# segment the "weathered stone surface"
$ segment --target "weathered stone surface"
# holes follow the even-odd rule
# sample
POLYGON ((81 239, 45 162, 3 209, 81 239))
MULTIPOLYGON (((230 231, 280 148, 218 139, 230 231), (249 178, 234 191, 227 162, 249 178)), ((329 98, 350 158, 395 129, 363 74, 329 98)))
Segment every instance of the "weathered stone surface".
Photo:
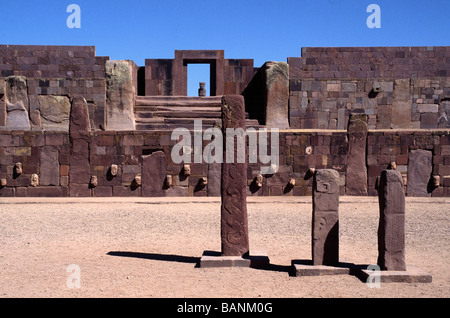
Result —
POLYGON ((71 105, 68 97, 64 96, 40 95, 38 97, 40 118, 43 129, 49 131, 69 131, 69 118, 71 105))
POLYGON ((419 149, 420 150, 411 150, 409 154, 407 182, 407 196, 431 196, 431 193, 429 193, 429 184, 431 176, 432 170, 432 153, 431 151, 419 149))
POLYGON ((207 176, 208 180, 208 185, 207 190, 208 196, 220 196, 221 194, 221 164, 216 163, 212 163, 208 165, 208 172, 207 176))
POLYGON ((162 151, 157 151, 149 155, 143 156, 142 157, 142 196, 147 197, 161 197, 165 196, 165 192, 164 187, 166 176, 166 154, 162 151))
MULTIPOLYGON (((0 130, 5 130, 6 128, 6 113, 7 115, 6 108, 6 101, 5 94, 2 92, 0 92, 0 130)), ((4 85, 4 81, 0 81, 0 88, 3 82, 4 85)))
POLYGON ((346 179, 346 195, 367 195, 367 179, 366 156, 366 141, 368 132, 367 119, 365 115, 352 115, 349 122, 348 133, 349 146, 346 179))
POLYGON ((89 115, 87 107, 87 103, 84 97, 79 95, 77 95, 72 98, 71 103, 71 108, 69 126, 69 131, 71 138, 76 137, 89 136, 90 126, 89 115))
MULTIPOLYGON (((228 149, 226 141, 224 143, 224 159, 227 153, 233 151, 235 161, 231 163, 225 161, 222 165, 221 190, 221 250, 222 256, 242 256, 249 253, 248 222, 246 200, 247 170, 247 163, 238 163, 236 159, 239 155, 245 157, 245 153, 238 154, 238 148, 236 144, 232 149, 228 149)), ((235 129, 240 128, 245 130, 245 108, 243 95, 227 95, 222 97, 222 124, 223 134, 226 140, 227 132, 227 128, 231 128, 235 129)))
POLYGON ((391 128, 395 129, 400 128, 411 128, 411 120, 412 98, 410 86, 410 79, 395 79, 395 86, 393 94, 392 114, 391 119, 391 128))
POLYGON ((318 169, 315 173, 314 177, 313 196, 313 209, 312 232, 312 257, 313 265, 336 265, 339 261, 339 174, 336 170, 328 169, 318 169))
POLYGON ((90 128, 90 123, 86 100, 81 96, 73 96, 69 124, 69 133, 71 144, 71 150, 69 176, 69 192, 70 196, 90 196, 91 192, 89 188, 90 175, 89 148, 90 138, 89 134, 90 128))
POLYGON ((402 177, 399 171, 395 170, 383 170, 381 176, 378 190, 379 202, 380 216, 378 232, 378 249, 379 253, 377 263, 382 270, 397 271, 402 271, 406 270, 405 259, 405 198, 402 177))
POLYGON ((106 130, 135 130, 134 105, 134 101, 136 93, 133 84, 131 65, 131 61, 119 60, 106 61, 106 81, 107 85, 106 96, 106 130))
POLYGON ((60 174, 59 173, 60 169, 59 164, 59 156, 58 152, 54 147, 50 146, 46 146, 41 148, 40 155, 40 183, 42 186, 59 185, 60 174))
POLYGON ((7 130, 31 130, 31 125, 29 119, 29 103, 27 93, 27 82, 25 77, 21 76, 9 76, 6 81, 6 124, 7 130))
POLYGON ((289 67, 287 63, 283 62, 266 62, 263 67, 265 69, 266 91, 266 128, 274 128, 285 129, 289 128, 288 116, 289 108, 288 106, 289 102, 289 67))
MULTIPOLYGON (((450 101, 446 100, 441 102, 438 109, 439 118, 438 116, 438 128, 450 128, 450 101)), ((0 102, 0 108, 1 106, 1 100, 0 102)), ((0 120, 0 124, 1 126, 1 122, 0 120)), ((1 107, 0 110, 1 112, 1 107)))

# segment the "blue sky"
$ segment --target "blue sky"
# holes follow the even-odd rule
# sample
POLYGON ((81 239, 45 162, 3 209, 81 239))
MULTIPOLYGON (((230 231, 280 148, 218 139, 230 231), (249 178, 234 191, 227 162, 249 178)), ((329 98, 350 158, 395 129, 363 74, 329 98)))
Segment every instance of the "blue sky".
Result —
POLYGON ((95 45, 97 56, 109 56, 113 59, 130 59, 142 67, 146 58, 173 58, 175 49, 225 49, 225 58, 254 58, 254 66, 261 66, 266 60, 286 61, 287 57, 300 56, 302 47, 328 46, 431 46, 450 45, 450 20, 448 16, 450 9, 450 1, 446 0, 171 0, 109 0, 105 1, 85 0, 0 0, 1 15, 0 44, 83 45, 95 45), (66 12, 67 6, 72 3, 81 6, 81 29, 69 29, 65 22, 70 14, 66 12), (381 29, 368 29, 366 19, 371 14, 366 12, 367 6, 373 3, 381 7, 381 29))

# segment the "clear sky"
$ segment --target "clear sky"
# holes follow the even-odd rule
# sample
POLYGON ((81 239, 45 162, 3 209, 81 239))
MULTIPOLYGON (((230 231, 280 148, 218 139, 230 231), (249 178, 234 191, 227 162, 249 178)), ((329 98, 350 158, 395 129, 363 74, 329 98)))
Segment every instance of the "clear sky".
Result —
POLYGON ((450 0, 162 0, 156 1, 148 0, 0 0, 0 44, 75 45, 95 45, 97 56, 108 56, 112 59, 130 59, 140 66, 145 65, 145 58, 174 58, 174 49, 225 49, 225 58, 253 58, 255 67, 259 67, 266 61, 286 61, 287 57, 301 56, 301 47, 332 46, 450 46, 450 20, 448 16, 450 9, 450 0), (77 4, 81 9, 81 28, 67 28, 66 21, 72 12, 65 12, 69 4, 77 4), (370 3, 380 6, 381 28, 368 28, 366 22, 370 14, 365 11, 370 3))

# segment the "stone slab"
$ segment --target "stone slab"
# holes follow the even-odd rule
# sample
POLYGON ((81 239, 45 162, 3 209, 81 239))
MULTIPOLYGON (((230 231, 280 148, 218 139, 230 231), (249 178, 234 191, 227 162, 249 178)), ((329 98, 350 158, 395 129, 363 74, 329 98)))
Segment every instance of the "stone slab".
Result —
POLYGON ((312 261, 304 261, 300 262, 292 261, 293 264, 295 276, 299 277, 302 276, 313 276, 336 275, 348 275, 352 274, 352 269, 356 266, 352 263, 344 262, 338 262, 335 266, 323 265, 313 265, 312 261))
POLYGON ((382 283, 432 283, 432 274, 428 273, 421 269, 411 265, 406 265, 406 271, 380 271, 376 272, 369 270, 367 270, 367 266, 360 266, 356 274, 361 280, 366 281, 371 274, 374 280, 378 274, 380 278, 379 282, 382 283))
POLYGON ((265 251, 250 251, 249 255, 239 256, 222 256, 220 252, 209 251, 205 251, 202 256, 200 260, 200 267, 203 268, 231 267, 243 267, 262 268, 269 265, 270 260, 265 251))

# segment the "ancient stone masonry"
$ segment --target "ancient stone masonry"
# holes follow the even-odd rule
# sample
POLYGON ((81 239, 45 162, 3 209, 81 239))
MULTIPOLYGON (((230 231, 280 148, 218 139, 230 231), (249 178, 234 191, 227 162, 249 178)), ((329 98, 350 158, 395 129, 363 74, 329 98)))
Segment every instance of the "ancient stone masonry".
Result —
MULTIPOLYGON (((224 161, 222 165, 221 201, 221 230, 222 256, 243 256, 249 252, 248 224, 247 215, 246 192, 247 181, 246 174, 246 163, 237 161, 239 156, 236 145, 231 149, 224 147, 224 158, 226 158, 226 153, 233 152, 234 161, 229 163, 224 161)), ((227 134, 227 128, 245 130, 244 101, 243 97, 238 95, 225 95, 222 100, 222 127, 225 138, 227 134)))
MULTIPOLYGON (((261 163, 248 162, 246 170, 246 195, 282 196, 313 195, 313 180, 304 178, 309 168, 337 170, 339 177, 339 195, 377 195, 376 184, 381 172, 394 164, 401 175, 407 196, 450 197, 450 47, 304 48, 300 57, 288 57, 286 62, 266 62, 260 67, 253 67, 253 59, 227 59, 223 50, 175 50, 175 59, 147 59, 143 67, 128 60, 117 61, 95 55, 95 46, 0 45, 0 181, 0 196, 219 196, 221 192, 221 164, 202 158, 201 162, 174 163, 171 157, 172 150, 178 141, 170 137, 175 127, 194 131, 194 120, 201 121, 203 130, 222 127, 222 95, 238 94, 244 98, 244 120, 246 129, 267 129, 268 151, 271 144, 272 128, 279 128, 279 151, 277 173, 260 175, 261 163), (187 66, 193 63, 210 64, 209 95, 202 90, 201 96, 187 97, 187 66), (81 119, 85 120, 81 135, 71 126, 81 119), (35 173, 40 182, 32 187, 29 182, 35 173), (22 172, 19 176, 13 172, 18 163, 22 163, 22 172), (189 165, 190 175, 182 173, 184 165, 189 165), (83 117, 70 118, 80 111, 83 117), (96 187, 90 181, 97 176, 96 187)), ((207 146, 211 140, 202 140, 202 147, 207 146)))
POLYGON ((288 57, 290 84, 290 128, 305 128, 346 129, 350 114, 356 112, 368 115, 368 129, 408 129, 448 127, 448 106, 446 102, 450 96, 450 70, 449 63, 450 51, 449 47, 349 47, 345 48, 302 48, 302 57, 288 57))

